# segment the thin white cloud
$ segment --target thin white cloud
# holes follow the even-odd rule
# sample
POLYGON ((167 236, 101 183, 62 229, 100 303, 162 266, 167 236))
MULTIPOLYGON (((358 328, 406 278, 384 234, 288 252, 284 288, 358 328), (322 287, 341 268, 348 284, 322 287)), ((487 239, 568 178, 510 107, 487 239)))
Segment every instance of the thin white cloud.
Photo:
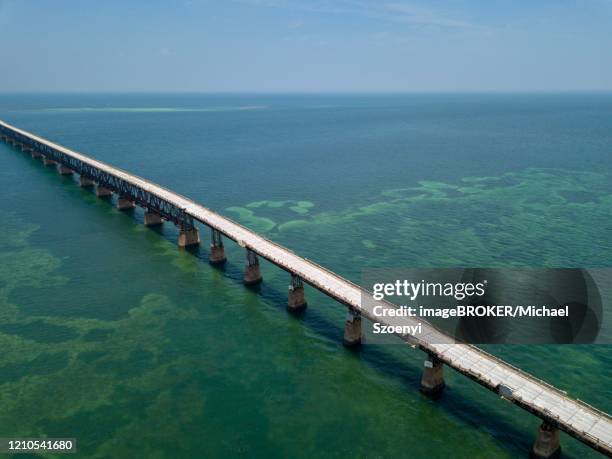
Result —
POLYGON ((398 19, 402 21, 419 24, 446 27, 467 28, 473 26, 464 20, 453 18, 452 16, 436 11, 411 4, 403 3, 390 3, 383 6, 391 13, 398 14, 398 19))
POLYGON ((296 29, 300 28, 304 26, 304 22, 300 20, 296 20, 289 23, 287 27, 290 29, 296 29))
POLYGON ((469 28, 474 27, 471 23, 446 11, 442 11, 417 4, 412 2, 400 1, 388 3, 377 0, 317 0, 306 3, 296 0, 237 0, 242 2, 263 7, 328 14, 349 15, 367 17, 381 20, 399 22, 422 26, 431 26, 449 28, 469 28))

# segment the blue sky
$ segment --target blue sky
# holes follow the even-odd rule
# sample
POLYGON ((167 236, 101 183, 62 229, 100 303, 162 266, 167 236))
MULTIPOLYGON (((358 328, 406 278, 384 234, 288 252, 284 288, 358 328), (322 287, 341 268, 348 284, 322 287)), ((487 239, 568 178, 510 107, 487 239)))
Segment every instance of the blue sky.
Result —
POLYGON ((612 90, 612 0, 560 0, 542 1, 458 0, 436 1, 375 0, 214 0, 142 1, 0 0, 0 92, 21 91, 162 91, 249 92, 390 91, 523 91, 612 90))

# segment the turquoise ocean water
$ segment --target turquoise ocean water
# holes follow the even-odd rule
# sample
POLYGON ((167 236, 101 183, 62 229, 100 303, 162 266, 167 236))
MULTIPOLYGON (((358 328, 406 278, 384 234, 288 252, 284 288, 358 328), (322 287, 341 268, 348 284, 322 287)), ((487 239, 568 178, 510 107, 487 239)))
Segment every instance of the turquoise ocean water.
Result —
MULTIPOLYGON (((345 310, 336 303, 307 287, 309 308, 302 318, 285 312, 287 273, 263 262, 264 283, 256 291, 242 287, 243 251, 227 243, 228 265, 220 271, 207 265, 207 242, 194 252, 176 249, 176 230, 167 224, 159 231, 142 227, 142 210, 124 213, 24 154, 0 143, 0 437, 77 437, 80 457, 405 457, 462 458, 523 457, 532 443, 539 421, 460 375, 447 371, 447 388, 439 400, 431 400, 418 392, 423 353, 400 346, 366 346, 356 353, 343 348, 341 340, 345 310)), ((0 119, 165 185, 358 282, 364 267, 612 267, 612 94, 525 95, 29 95, 0 95, 0 119)), ((612 348, 608 346, 487 346, 490 351, 603 410, 612 411, 612 348)), ((597 457, 595 453, 563 434, 561 442, 566 457, 597 457)))

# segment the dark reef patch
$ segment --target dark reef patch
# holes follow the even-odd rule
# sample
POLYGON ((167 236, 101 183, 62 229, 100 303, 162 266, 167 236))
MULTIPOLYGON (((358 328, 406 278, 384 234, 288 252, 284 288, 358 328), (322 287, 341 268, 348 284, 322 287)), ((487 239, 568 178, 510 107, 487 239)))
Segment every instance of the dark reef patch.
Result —
POLYGON ((25 339, 33 340, 42 343, 59 343, 78 338, 78 332, 72 328, 64 326, 51 324, 43 321, 35 321, 27 323, 14 323, 0 324, 0 332, 7 334, 17 335, 25 339))
POLYGON ((37 376, 50 374, 64 369, 68 364, 68 351, 52 353, 42 353, 32 360, 28 362, 11 363, 0 367, 0 383, 15 382, 26 376, 37 376))

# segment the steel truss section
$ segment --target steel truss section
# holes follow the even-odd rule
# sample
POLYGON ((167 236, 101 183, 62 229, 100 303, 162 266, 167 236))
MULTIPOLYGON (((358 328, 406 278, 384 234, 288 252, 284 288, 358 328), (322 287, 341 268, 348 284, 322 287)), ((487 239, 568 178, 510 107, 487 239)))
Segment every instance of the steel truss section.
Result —
POLYGON ((211 246, 216 247, 223 247, 223 241, 221 232, 214 228, 211 228, 211 246))
POLYGON ((253 251, 247 248, 247 252, 246 261, 247 266, 254 266, 259 265, 259 260, 256 253, 253 251))
POLYGON ((292 273, 291 274, 291 286, 292 290, 295 290, 303 287, 303 280, 298 276, 292 273))
POLYGON ((113 191, 122 197, 133 201, 143 208, 159 214, 165 219, 172 222, 183 230, 188 231, 194 229, 194 224, 192 216, 186 213, 184 208, 180 208, 152 193, 130 183, 116 176, 75 158, 44 144, 0 126, 0 133, 40 152, 46 157, 55 161, 69 168, 84 177, 95 181, 98 185, 113 191))

